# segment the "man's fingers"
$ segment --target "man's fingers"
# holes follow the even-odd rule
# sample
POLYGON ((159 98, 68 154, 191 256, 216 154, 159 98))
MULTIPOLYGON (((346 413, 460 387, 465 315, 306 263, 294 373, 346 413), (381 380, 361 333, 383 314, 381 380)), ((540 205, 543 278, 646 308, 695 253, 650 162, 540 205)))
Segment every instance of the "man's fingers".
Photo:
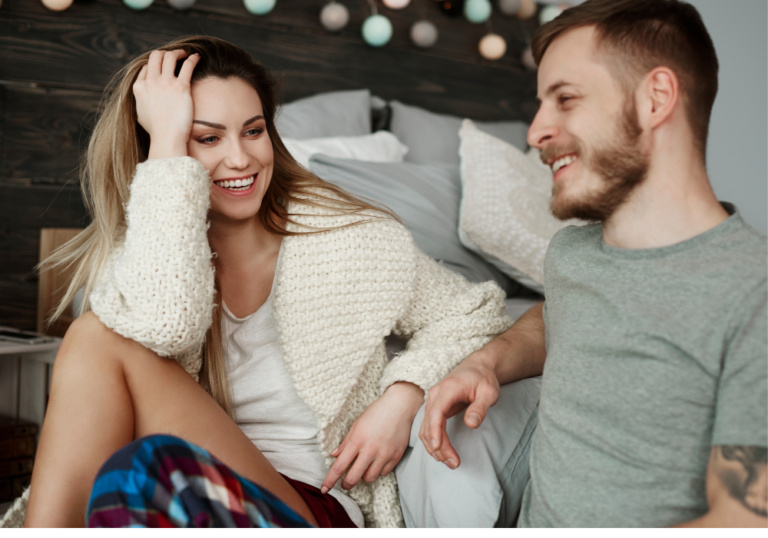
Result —
POLYGON ((489 408, 497 402, 499 393, 495 388, 486 386, 479 387, 474 401, 470 404, 465 413, 464 420, 467 426, 474 429, 480 426, 486 415, 489 408))
POLYGON ((449 468, 454 469, 458 467, 460 463, 460 459, 457 453, 453 447, 447 434, 445 434, 441 444, 441 448, 435 452, 435 458, 449 467, 449 468))
POLYGON ((343 450, 331 467, 321 486, 322 494, 333 488, 333 487, 341 476, 345 473, 357 455, 357 450, 343 450))
POLYGON ((432 451, 440 450, 445 432, 446 417, 444 412, 439 408, 434 408, 428 411, 428 414, 425 411, 425 421, 427 416, 428 416, 427 429, 427 440, 432 451))
POLYGON ((190 82, 195 67, 200 59, 200 55, 196 53, 186 58, 182 65, 179 75, 179 80, 186 82, 190 82))

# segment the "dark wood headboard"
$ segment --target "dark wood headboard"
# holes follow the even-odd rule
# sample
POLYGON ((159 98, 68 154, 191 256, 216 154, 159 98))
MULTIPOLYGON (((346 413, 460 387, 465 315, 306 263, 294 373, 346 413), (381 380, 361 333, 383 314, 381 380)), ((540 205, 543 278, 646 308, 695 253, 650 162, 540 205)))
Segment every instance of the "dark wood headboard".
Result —
POLYGON ((476 45, 488 29, 487 25, 472 25, 461 17, 451 19, 439 12, 434 0, 415 0, 402 12, 379 8, 394 24, 394 36, 387 46, 377 49, 367 46, 360 37, 360 26, 371 11, 366 0, 342 0, 350 12, 350 22, 342 32, 332 35, 319 25, 319 11, 327 0, 281 0, 267 17, 253 17, 245 11, 242 0, 198 0, 191 10, 175 11, 163 0, 156 0, 148 10, 138 12, 128 9, 121 0, 74 0, 73 6, 60 14, 48 10, 37 0, 4 0, 0 9, 0 324, 31 330, 36 327, 37 283, 33 267, 38 263, 40 228, 81 228, 89 223, 76 181, 78 160, 85 147, 107 78, 139 53, 182 35, 203 34, 221 37, 244 47, 280 77, 285 101, 324 91, 364 88, 385 99, 396 99, 435 111, 483 120, 531 120, 535 112, 536 75, 524 70, 519 55, 537 26, 536 18, 524 21, 493 14, 493 31, 508 40, 508 55, 494 62, 480 58, 476 45), (434 22, 440 31, 438 44, 429 50, 419 49, 409 41, 410 26, 422 17, 434 22))

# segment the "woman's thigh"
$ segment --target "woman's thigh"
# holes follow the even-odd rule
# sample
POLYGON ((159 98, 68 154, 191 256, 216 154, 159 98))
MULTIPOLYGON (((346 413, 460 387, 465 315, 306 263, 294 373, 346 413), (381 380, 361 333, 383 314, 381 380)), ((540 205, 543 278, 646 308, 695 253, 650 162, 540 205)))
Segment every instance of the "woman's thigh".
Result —
POLYGON ((314 523, 314 519, 299 495, 279 474, 233 421, 192 377, 175 361, 162 358, 136 342, 118 335, 103 325, 92 312, 77 319, 66 336, 55 361, 50 397, 33 476, 27 524, 46 524, 45 512, 55 517, 51 523, 82 525, 90 488, 99 468, 113 452, 138 437, 161 433, 175 435, 205 448, 238 473, 272 492, 301 515, 314 523))

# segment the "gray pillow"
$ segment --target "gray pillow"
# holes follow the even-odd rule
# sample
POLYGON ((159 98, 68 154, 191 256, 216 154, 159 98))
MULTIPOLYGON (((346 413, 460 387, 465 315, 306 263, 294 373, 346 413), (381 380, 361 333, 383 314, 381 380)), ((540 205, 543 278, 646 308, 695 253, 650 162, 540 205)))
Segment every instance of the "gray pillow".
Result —
POLYGON ((276 127, 281 136, 298 140, 312 138, 367 135, 371 133, 371 97, 369 89, 321 93, 283 105, 278 111, 276 117, 276 127))
MULTIPOLYGON (((459 151, 460 142, 458 133, 463 119, 455 116, 434 113, 419 107, 407 105, 395 100, 390 102, 392 113, 389 130, 410 149, 404 160, 413 163, 447 165, 460 165, 459 151)), ((475 122, 477 128, 517 147, 522 151, 526 150, 528 125, 522 121, 500 122, 475 122)))
POLYGON ((311 170, 321 178, 350 192, 384 205, 396 212, 412 235, 417 246, 433 259, 440 260, 449 268, 461 274, 472 282, 496 281, 508 295, 518 292, 518 284, 461 244, 458 237, 458 212, 461 192, 458 166, 433 166, 408 163, 377 163, 335 158, 316 153, 309 161, 311 170))

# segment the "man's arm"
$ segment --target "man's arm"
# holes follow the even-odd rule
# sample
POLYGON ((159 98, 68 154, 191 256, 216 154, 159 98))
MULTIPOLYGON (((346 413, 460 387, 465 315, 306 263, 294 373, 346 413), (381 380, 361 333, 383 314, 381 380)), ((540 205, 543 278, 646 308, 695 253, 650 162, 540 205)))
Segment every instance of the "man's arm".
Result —
POLYGON ((476 428, 483 422, 488 409, 498 401, 500 385, 541 374, 546 356, 544 334, 543 307, 543 302, 527 311, 511 328, 465 359, 442 381, 430 390, 419 435, 428 453, 451 468, 459 467, 460 460, 446 433, 446 420, 467 407, 464 420, 468 427, 476 428))
POLYGON ((699 519, 680 525, 681 527, 768 527, 768 467, 766 457, 766 447, 726 445, 712 447, 708 469, 706 486, 709 511, 699 519))

